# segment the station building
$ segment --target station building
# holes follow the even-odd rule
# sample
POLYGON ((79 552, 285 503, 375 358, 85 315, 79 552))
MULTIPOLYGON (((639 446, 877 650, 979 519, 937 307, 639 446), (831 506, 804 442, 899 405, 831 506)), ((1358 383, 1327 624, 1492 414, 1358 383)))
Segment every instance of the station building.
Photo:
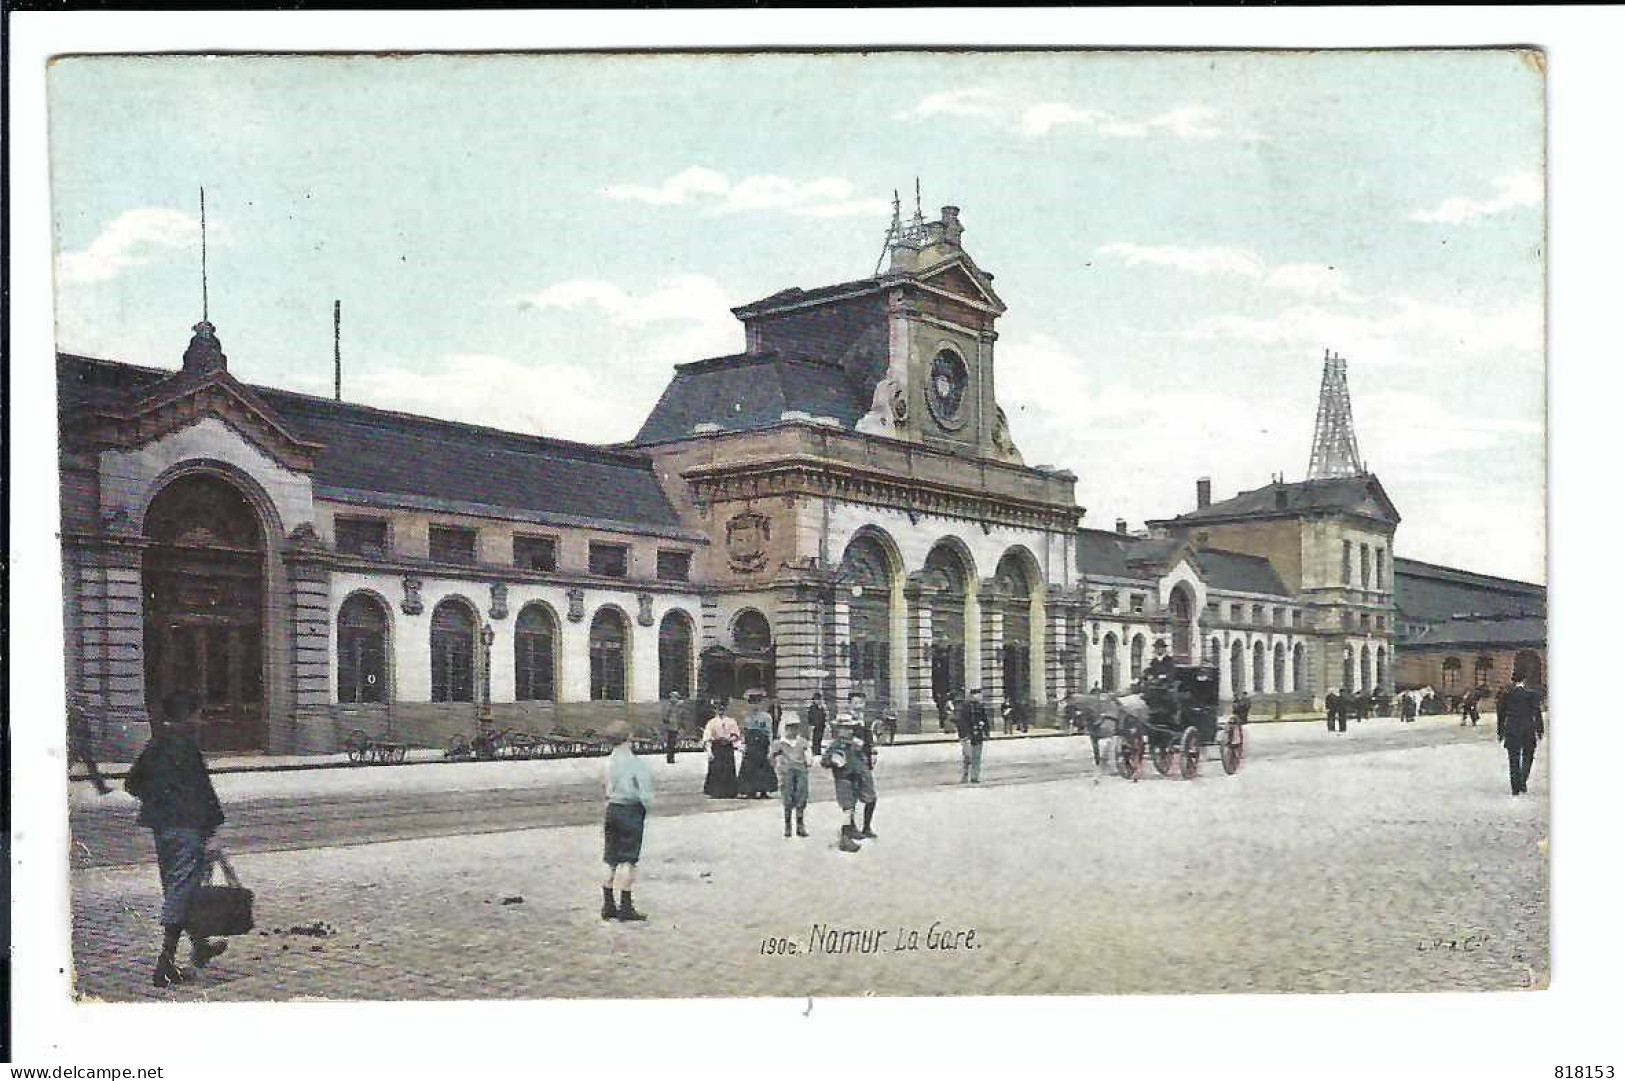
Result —
POLYGON ((745 336, 741 353, 679 365, 634 440, 596 447, 241 384, 212 325, 199 323, 177 372, 67 354, 57 357, 68 690, 88 705, 103 753, 116 759, 146 739, 148 709, 171 689, 192 690, 204 701, 208 751, 332 753, 351 732, 433 746, 472 732, 481 720, 544 734, 655 720, 666 693, 736 696, 759 686, 790 708, 862 694, 872 710, 895 710, 902 731, 933 726, 945 696, 977 686, 995 706, 1012 701, 1046 724, 1068 692, 1127 689, 1162 640, 1180 660, 1218 663, 1225 695, 1246 691, 1265 709, 1305 708, 1330 687, 1384 688, 1393 682, 1397 513, 1374 476, 1268 485, 1216 503, 1200 481, 1195 507, 1138 533, 1084 528, 1071 471, 1026 463, 997 399, 995 349, 1004 301, 965 248, 958 209, 945 206, 937 222, 894 223, 884 269, 870 277, 813 289, 790 288, 734 310, 745 336))

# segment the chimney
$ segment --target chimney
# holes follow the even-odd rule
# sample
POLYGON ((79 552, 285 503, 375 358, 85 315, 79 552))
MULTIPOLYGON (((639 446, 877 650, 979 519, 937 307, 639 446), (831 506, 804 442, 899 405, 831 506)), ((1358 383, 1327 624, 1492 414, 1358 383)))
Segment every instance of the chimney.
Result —
POLYGON ((960 208, 953 206, 942 206, 941 211, 941 222, 943 229, 943 238, 946 243, 958 247, 964 228, 959 219, 960 208))
POLYGON ((1203 476, 1197 479, 1196 485, 1197 495, 1197 508, 1202 509, 1211 506, 1211 478, 1203 476))
POLYGON ((1285 510, 1288 506, 1288 493, 1284 486, 1278 481, 1274 490, 1274 498, 1275 508, 1279 510, 1285 510))
POLYGON ((1123 535, 1128 535, 1128 524, 1125 518, 1117 518, 1115 524, 1116 534, 1123 535))

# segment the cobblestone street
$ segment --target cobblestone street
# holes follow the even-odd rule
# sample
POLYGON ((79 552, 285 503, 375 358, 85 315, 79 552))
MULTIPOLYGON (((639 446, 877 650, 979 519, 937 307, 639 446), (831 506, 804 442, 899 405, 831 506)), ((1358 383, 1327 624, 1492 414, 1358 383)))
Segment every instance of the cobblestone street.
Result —
MULTIPOLYGON (((567 818, 544 828, 236 853, 237 871, 256 892, 259 927, 184 989, 159 992, 147 982, 156 943, 157 877, 144 836, 143 864, 74 869, 74 950, 80 994, 105 1001, 162 998, 196 1000, 741 996, 1466 990, 1540 987, 1547 975, 1547 748, 1542 746, 1527 798, 1510 798, 1492 724, 1470 731, 1433 718, 1413 726, 1375 719, 1338 738, 1314 724, 1253 725, 1253 757, 1234 778, 1207 762, 1198 781, 1096 777, 1083 739, 1036 740, 992 747, 981 787, 957 787, 957 746, 897 748, 881 759, 876 839, 852 856, 834 850, 837 816, 827 775, 815 777, 810 839, 783 839, 778 802, 659 808, 648 829, 636 898, 651 920, 640 927, 599 920, 600 830, 567 818), (880 932, 874 953, 812 950, 815 928, 880 932), (796 953, 766 954, 779 939, 796 953)), ((438 766, 218 779, 229 817, 276 786, 308 789, 313 819, 331 813, 322 791, 391 784, 428 791, 438 766)), ((540 802, 551 784, 584 783, 588 763, 537 763, 532 786, 540 802)), ((662 790, 698 784, 697 758, 661 772, 662 790)), ((454 784, 476 785, 480 767, 464 767, 454 784)), ((510 798, 520 783, 495 767, 510 798)))

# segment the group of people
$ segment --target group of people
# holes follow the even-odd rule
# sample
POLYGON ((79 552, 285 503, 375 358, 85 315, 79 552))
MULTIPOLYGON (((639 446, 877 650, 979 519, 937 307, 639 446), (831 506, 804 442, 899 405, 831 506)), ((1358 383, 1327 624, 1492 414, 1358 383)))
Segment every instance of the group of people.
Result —
POLYGON ((1362 722, 1375 710, 1376 692, 1354 692, 1346 687, 1328 692, 1325 699, 1327 731, 1346 734, 1348 720, 1362 722))

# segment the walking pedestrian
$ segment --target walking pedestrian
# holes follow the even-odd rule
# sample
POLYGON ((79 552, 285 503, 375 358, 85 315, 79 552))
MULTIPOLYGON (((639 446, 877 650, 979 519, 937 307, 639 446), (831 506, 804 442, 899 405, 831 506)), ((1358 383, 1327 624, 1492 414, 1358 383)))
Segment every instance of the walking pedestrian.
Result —
POLYGON ((70 698, 67 711, 67 755, 70 768, 76 762, 84 765, 88 779, 100 795, 109 795, 112 790, 103 776, 95 759, 93 741, 86 704, 81 695, 74 694, 70 698))
POLYGON ((1414 692, 1406 691, 1399 694, 1399 710, 1401 723, 1409 723, 1414 722, 1417 713, 1416 698, 1414 692))
POLYGON ((813 754, 817 756, 822 754, 822 745, 828 717, 822 698, 821 692, 814 692, 807 710, 807 721, 811 730, 812 748, 813 754))
POLYGON ((1251 698, 1245 691, 1241 691, 1235 697, 1232 704, 1232 716, 1240 723, 1245 724, 1249 720, 1252 703, 1251 698))
POLYGON ((1356 723, 1361 723, 1367 716, 1372 704, 1372 692, 1357 692, 1353 697, 1353 703, 1356 723))
POLYGON ((1007 736, 1013 734, 1014 705, 1010 700, 1006 699, 1001 702, 1000 708, 1001 728, 1003 734, 1007 736))
POLYGON ((960 710, 956 719, 962 757, 962 769, 959 784, 979 783, 984 745, 990 734, 990 724, 986 709, 981 700, 980 688, 974 688, 969 691, 969 699, 960 710))
POLYGON ((687 704, 679 691, 674 690, 669 693, 668 700, 662 705, 661 724, 665 742, 666 760, 667 764, 675 764, 678 742, 683 727, 687 704))
MULTIPOLYGON (((167 987, 193 978, 174 963, 180 936, 186 928, 191 897, 208 875, 211 858, 208 841, 225 819, 194 732, 201 715, 195 697, 180 691, 165 697, 154 720, 153 735, 125 778, 124 789, 142 803, 138 821, 152 831, 163 893, 160 921, 164 934, 152 978, 154 986, 167 987)), ((209 940, 190 931, 192 964, 199 969, 228 948, 226 942, 209 940)))
POLYGON ((609 871, 602 888, 601 919, 640 923, 648 918, 635 908, 632 894, 637 863, 640 859, 647 815, 653 809, 654 787, 653 775, 646 762, 636 756, 630 744, 630 727, 618 720, 605 733, 612 746, 604 771, 605 806, 603 860, 609 871), (619 905, 614 899, 619 890, 619 905))
POLYGON ((809 837, 804 818, 810 787, 810 769, 813 757, 811 744, 802 733, 802 722, 793 713, 783 721, 783 736, 774 741, 769 756, 777 771, 784 817, 784 837, 790 838, 793 813, 796 836, 809 837))
POLYGON ((1326 694, 1325 705, 1327 716, 1327 731, 1334 733, 1340 731, 1340 725, 1344 725, 1342 695, 1334 688, 1326 694))
POLYGON ((766 708, 764 694, 758 690, 747 693, 748 711, 743 729, 744 747, 738 778, 739 794, 747 798, 764 799, 777 788, 777 782, 769 757, 772 740, 772 719, 766 708))
POLYGON ((1503 710, 1497 714, 1497 738, 1507 750, 1512 795, 1521 795, 1527 793, 1527 784, 1538 742, 1545 734, 1540 694, 1526 686, 1526 675, 1520 672, 1515 675, 1513 685, 1506 693, 1503 710))
POLYGON ((865 746, 854 719, 846 713, 836 717, 834 738, 821 759, 821 764, 831 770, 838 805, 847 817, 842 825, 838 846, 841 851, 856 852, 862 847, 856 843, 859 838, 874 839, 878 837, 871 829, 877 799, 872 773, 871 748, 865 746), (857 825, 856 806, 863 803, 863 823, 861 828, 857 825))
POLYGON ((1476 727, 1480 718, 1480 713, 1478 704, 1482 692, 1482 688, 1474 686, 1462 700, 1460 726, 1466 726, 1470 724, 1476 727))
POLYGON ((734 755, 741 741, 741 735, 737 723, 724 712, 720 712, 707 723, 702 736, 708 752, 708 766, 703 791, 710 798, 733 798, 739 793, 734 755))

